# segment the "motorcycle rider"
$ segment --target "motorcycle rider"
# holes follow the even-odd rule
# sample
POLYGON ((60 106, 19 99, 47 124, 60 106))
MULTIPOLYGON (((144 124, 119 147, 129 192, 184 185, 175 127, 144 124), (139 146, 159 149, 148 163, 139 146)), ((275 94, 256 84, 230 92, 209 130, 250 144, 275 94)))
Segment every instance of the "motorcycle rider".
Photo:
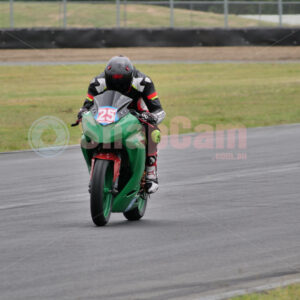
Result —
POLYGON ((120 55, 111 58, 108 62, 103 72, 92 80, 89 85, 86 99, 78 114, 78 119, 81 119, 84 112, 89 110, 93 105, 94 97, 108 90, 115 90, 133 99, 133 101, 129 107, 139 112, 142 119, 149 123, 155 125, 144 129, 148 131, 148 141, 146 163, 146 181, 145 188, 148 193, 152 193, 156 192, 158 188, 157 165, 157 144, 151 141, 151 132, 158 127, 155 127, 162 122, 166 115, 162 107, 153 83, 149 77, 135 68, 129 58, 120 55))

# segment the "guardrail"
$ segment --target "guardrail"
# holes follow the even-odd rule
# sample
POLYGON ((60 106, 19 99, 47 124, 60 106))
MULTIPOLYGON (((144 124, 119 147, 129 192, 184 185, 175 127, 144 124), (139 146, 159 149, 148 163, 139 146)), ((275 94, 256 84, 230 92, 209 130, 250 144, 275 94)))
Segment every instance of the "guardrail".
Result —
POLYGON ((213 1, 178 0, 158 1, 141 1, 125 0, 103 1, 84 1, 62 0, 34 1, 0 0, 0 28, 59 27, 63 28, 72 27, 117 27, 152 27, 222 27, 255 27, 300 25, 300 1, 285 1, 281 0, 271 1, 235 1, 231 0, 213 1))

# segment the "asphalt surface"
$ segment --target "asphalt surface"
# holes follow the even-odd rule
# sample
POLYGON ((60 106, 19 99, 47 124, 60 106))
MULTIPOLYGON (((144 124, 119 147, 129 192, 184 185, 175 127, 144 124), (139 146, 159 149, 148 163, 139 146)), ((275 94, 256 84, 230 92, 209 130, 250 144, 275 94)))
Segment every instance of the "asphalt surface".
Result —
POLYGON ((89 199, 87 191, 88 174, 79 149, 73 148, 54 158, 41 158, 33 152, 0 154, 0 299, 200 299, 204 295, 278 281, 290 276, 300 276, 300 196, 300 124, 275 127, 250 129, 247 134, 247 149, 212 149, 200 150, 193 147, 178 150, 170 146, 160 151, 160 189, 151 199, 144 219, 138 222, 127 222, 121 214, 113 214, 109 226, 98 228, 91 223, 89 211, 89 199), (222 152, 247 155, 247 159, 237 160, 222 160, 222 152))

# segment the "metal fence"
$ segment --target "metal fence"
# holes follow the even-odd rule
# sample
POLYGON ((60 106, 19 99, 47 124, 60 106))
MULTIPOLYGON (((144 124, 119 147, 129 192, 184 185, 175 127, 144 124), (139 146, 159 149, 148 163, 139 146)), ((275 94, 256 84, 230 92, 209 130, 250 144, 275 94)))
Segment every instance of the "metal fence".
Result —
POLYGON ((160 1, 134 1, 130 0, 98 1, 51 0, 45 1, 37 0, 33 1, 5 0, 0 0, 0 28, 49 27, 138 27, 226 27, 281 26, 300 26, 300 1, 286 1, 280 0, 272 1, 232 1, 228 0, 216 1, 193 1, 189 0, 185 1, 176 0, 160 1))

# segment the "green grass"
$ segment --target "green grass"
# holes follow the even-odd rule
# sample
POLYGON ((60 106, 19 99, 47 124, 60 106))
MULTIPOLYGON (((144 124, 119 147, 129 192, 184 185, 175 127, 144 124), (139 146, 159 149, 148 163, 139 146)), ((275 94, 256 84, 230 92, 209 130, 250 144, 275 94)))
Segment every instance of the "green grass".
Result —
MULTIPOLYGON (((249 127, 262 126, 300 122, 300 64, 170 64, 172 65, 144 65, 138 66, 142 71, 150 75, 154 81, 162 103, 167 113, 165 124, 169 127, 171 119, 177 116, 185 116, 191 120, 192 126, 180 132, 190 132, 199 124, 207 124, 213 126, 217 124, 239 124, 249 127)), ((0 80, 1 84, 0 103, 0 151, 5 151, 29 148, 27 140, 27 132, 33 122, 42 116, 49 115, 58 117, 68 124, 74 121, 78 110, 81 106, 85 97, 88 84, 93 76, 101 72, 103 65, 74 65, 70 66, 46 66, 0 67, 0 80)), ((79 143, 80 128, 70 128, 70 144, 79 143)))
MULTIPOLYGON (((15 27, 57 27, 62 26, 63 22, 62 18, 63 14, 62 2, 24 2, 14 2, 15 22, 15 27)), ((73 27, 114 27, 116 24, 116 8, 114 4, 88 3, 68 3, 67 10, 68 26, 73 27)), ((131 27, 166 27, 170 26, 170 12, 168 7, 155 6, 151 5, 142 5, 130 4, 126 6, 127 16, 126 26, 131 27)), ((179 8, 175 8, 174 12, 175 26, 186 27, 224 27, 224 18, 222 14, 198 11, 179 8)), ((270 26, 274 26, 274 24, 241 18, 234 15, 229 15, 229 26, 234 27, 257 26, 261 25, 270 26)), ((0 28, 9 27, 9 2, 0 2, 0 28)), ((121 9, 121 25, 125 26, 124 15, 124 7, 122 4, 121 9)))
POLYGON ((230 300, 300 300, 300 286, 299 284, 295 284, 284 288, 280 288, 268 291, 261 293, 252 294, 233 298, 230 300))

